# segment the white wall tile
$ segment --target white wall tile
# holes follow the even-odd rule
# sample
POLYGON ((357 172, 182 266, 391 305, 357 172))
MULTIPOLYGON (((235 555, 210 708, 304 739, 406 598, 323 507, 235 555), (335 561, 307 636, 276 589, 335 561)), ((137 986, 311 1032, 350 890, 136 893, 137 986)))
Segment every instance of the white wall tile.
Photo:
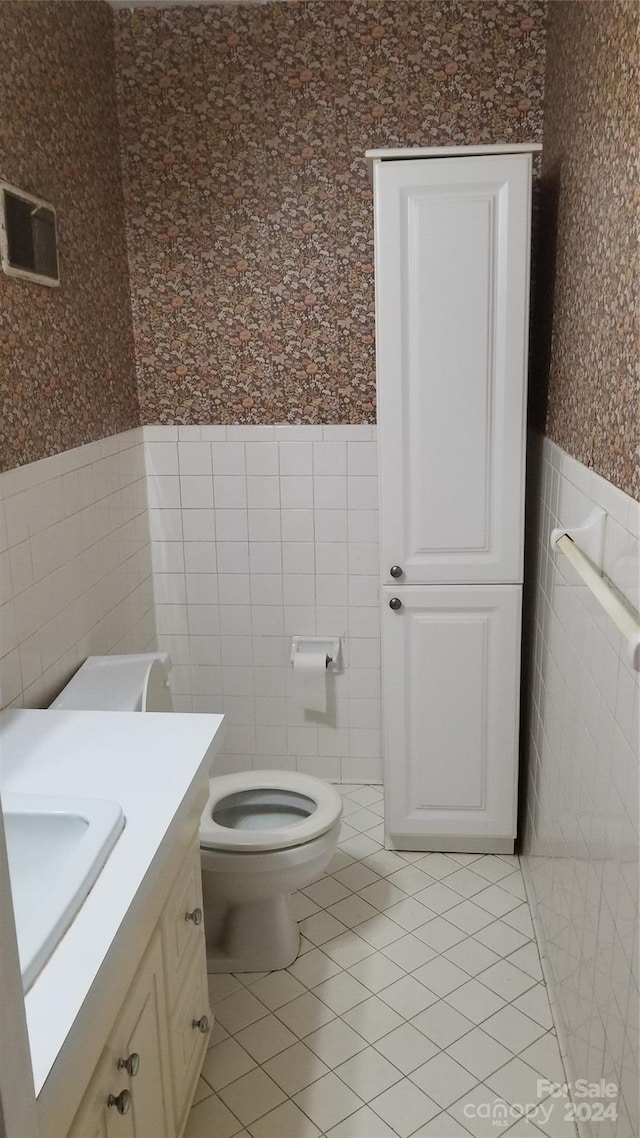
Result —
POLYGON ((278 764, 321 772, 327 778, 351 778, 345 763, 364 780, 380 781, 379 745, 380 659, 379 649, 377 497, 375 491, 377 459, 373 428, 337 425, 332 427, 200 428, 198 435, 148 438, 147 464, 155 495, 166 503, 174 492, 178 474, 182 508, 155 505, 151 520, 158 580, 157 603, 163 610, 161 640, 179 652, 180 706, 202 710, 223 692, 231 741, 221 761, 236 770, 278 764), (291 635, 338 635, 343 639, 344 671, 331 679, 327 716, 311 718, 294 703, 290 651, 291 635), (189 636, 183 634, 185 605, 189 636))
MULTIPOLYGON (((625 527, 634 509, 631 500, 548 441, 532 440, 529 468, 532 493, 529 515, 540 512, 535 543, 531 544, 532 607, 534 612, 526 781, 527 801, 523 861, 534 910, 568 1076, 596 1081, 604 1074, 621 1088, 619 1115, 628 1120, 611 1134, 640 1133, 637 1095, 638 1033, 626 1034, 622 1023, 630 1017, 637 1024, 638 990, 633 968, 635 931, 638 925, 638 722, 639 676, 628 668, 621 636, 560 555, 550 553, 549 534, 552 527, 582 521, 596 504, 610 511, 605 530, 605 568, 615 577, 622 550, 628 553, 630 565, 638 563, 638 535, 625 527), (636 1071, 632 1086, 625 1079, 629 1067, 636 1071)), ((626 597, 633 605, 634 580, 626 597)))
MULTIPOLYGON (((144 651, 156 646, 149 520, 159 536, 161 517, 148 515, 142 432, 138 429, 0 474, 0 496, 3 500, 0 521, 0 580, 2 584, 0 650, 3 702, 34 707, 48 705, 88 653, 144 651)), ((155 488, 162 503, 175 495, 173 452, 155 455, 161 468, 171 473, 159 477, 155 488)), ((165 542, 155 542, 157 567, 163 572, 173 557, 165 542)), ((174 545, 182 560, 182 532, 174 545)), ((165 517, 164 534, 172 530, 165 517)), ((180 509, 174 515, 180 525, 180 509)), ((177 606, 184 598, 175 596, 177 606)))

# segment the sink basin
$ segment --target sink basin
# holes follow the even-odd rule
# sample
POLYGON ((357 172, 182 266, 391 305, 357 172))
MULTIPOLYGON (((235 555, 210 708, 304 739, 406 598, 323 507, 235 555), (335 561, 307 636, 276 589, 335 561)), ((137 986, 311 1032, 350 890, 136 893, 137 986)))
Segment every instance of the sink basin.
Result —
POLYGON ((125 825, 124 815, 119 804, 110 800, 14 794, 5 793, 2 802, 10 878, 24 991, 28 990, 74 918, 96 880, 125 825))

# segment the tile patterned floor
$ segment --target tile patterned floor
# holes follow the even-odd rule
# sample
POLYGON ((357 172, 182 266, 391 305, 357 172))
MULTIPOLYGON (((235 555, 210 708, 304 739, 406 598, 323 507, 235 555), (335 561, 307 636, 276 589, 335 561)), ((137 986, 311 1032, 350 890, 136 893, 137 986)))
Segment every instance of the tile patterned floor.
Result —
POLYGON ((441 1138, 509 1134, 510 1138, 576 1135, 559 1099, 546 1122, 538 1109, 534 1121, 509 1113, 505 1125, 496 1126, 485 1112, 496 1102, 538 1104, 537 1079, 565 1080, 517 857, 400 853, 383 850, 382 789, 370 786, 343 786, 344 820, 339 849, 327 873, 294 897, 302 934, 301 955, 286 971, 210 977, 210 993, 216 1020, 185 1138, 441 1138))

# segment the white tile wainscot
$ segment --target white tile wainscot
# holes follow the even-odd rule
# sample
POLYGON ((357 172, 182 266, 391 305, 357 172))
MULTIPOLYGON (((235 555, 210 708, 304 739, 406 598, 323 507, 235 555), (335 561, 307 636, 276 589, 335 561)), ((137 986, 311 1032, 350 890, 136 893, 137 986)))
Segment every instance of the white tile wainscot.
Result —
POLYGON ((377 451, 374 426, 285 426, 144 427, 159 648, 170 652, 173 662, 172 687, 179 710, 224 712, 226 719, 225 751, 218 770, 294 768, 335 781, 381 782, 380 737, 380 658, 378 584, 377 451), (307 714, 294 703, 290 657, 292 635, 341 635, 344 667, 340 674, 329 677, 329 707, 326 715, 307 714))
POLYGON ((87 655, 152 650, 156 647, 142 431, 136 428, 0 474, 0 706, 46 708, 87 655))
POLYGON ((640 505, 548 441, 532 440, 530 467, 532 487, 540 486, 536 546, 532 541, 530 603, 534 628, 530 642, 531 668, 526 821, 523 865, 538 926, 539 941, 569 1078, 607 1079, 620 1087, 617 1122, 582 1127, 585 1135, 637 1138, 640 1128, 638 1113, 638 769, 639 675, 631 670, 622 636, 562 554, 552 555, 548 539, 553 526, 580 524, 596 505, 607 511, 603 570, 636 609, 639 603, 640 505))

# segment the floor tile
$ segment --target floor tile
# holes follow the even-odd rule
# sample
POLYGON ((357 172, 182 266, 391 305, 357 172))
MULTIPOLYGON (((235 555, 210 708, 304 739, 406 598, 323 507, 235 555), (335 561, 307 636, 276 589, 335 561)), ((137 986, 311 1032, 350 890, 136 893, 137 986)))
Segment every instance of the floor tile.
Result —
POLYGON ((304 994, 305 988, 298 980, 286 971, 277 971, 269 974, 251 986, 250 991, 268 1008, 272 1011, 294 999, 298 996, 304 994))
POLYGON ((501 960, 484 971, 481 975, 481 980, 483 984, 490 988, 508 1002, 514 1000, 532 987, 535 982, 531 976, 523 972, 507 961, 501 960))
POLYGON ((378 913, 376 916, 355 927, 356 933, 369 943, 373 948, 382 949, 398 940, 405 935, 405 929, 390 919, 384 913, 378 913))
POLYGON ((386 916, 407 931, 413 931, 429 921, 433 915, 432 911, 413 898, 406 898, 386 910, 386 916))
POLYGON ((446 996, 447 1002, 477 1025, 499 1010, 505 1005, 505 1001, 495 993, 475 979, 472 979, 446 996))
POLYGON ((386 879, 393 885, 409 895, 414 895, 429 886, 427 885, 433 884, 433 879, 428 874, 424 872, 416 865, 410 865, 392 874, 386 879))
POLYGON ((436 917, 414 931, 414 935, 432 948, 437 953, 441 953, 455 944, 465 939, 465 933, 442 917, 436 917))
POLYGON ((444 1052, 440 1053, 417 1069, 410 1076, 412 1081, 442 1108, 447 1107, 476 1085, 478 1080, 459 1064, 444 1052))
POLYGON ((405 971, 381 953, 376 952, 352 967, 349 971, 351 976, 354 977, 370 991, 376 993, 403 977, 405 971))
POLYGON ((299 922, 320 911, 321 907, 303 892, 296 892, 292 895, 291 902, 291 908, 294 919, 299 922))
POLYGON ((442 1112, 414 1133, 413 1138, 465 1138, 470 1133, 461 1127, 461 1124, 446 1112, 442 1112))
POLYGON ((369 1107, 365 1106, 327 1132, 327 1138, 396 1138, 395 1132, 377 1115, 369 1107))
POLYGON ((404 1078, 370 1102, 371 1109, 381 1116, 401 1138, 408 1138, 417 1129, 439 1113, 439 1107, 426 1095, 408 1079, 404 1078))
POLYGON ((398 1081, 403 1077, 400 1071, 376 1050, 369 1047, 336 1068, 336 1073, 365 1103, 375 1097, 398 1081))
POLYGON ((331 906, 326 912, 341 923, 343 927, 351 928, 375 916, 377 912, 375 908, 357 894, 351 894, 349 897, 331 906))
POLYGON ((458 928, 464 933, 472 935, 477 933, 484 927, 491 922, 491 915, 485 909, 481 908, 471 900, 467 900, 447 911, 447 920, 458 928))
POLYGON ((406 892, 405 892, 391 883, 389 878, 381 878, 374 883, 366 887, 359 892, 359 896, 374 907, 377 910, 382 912, 406 898, 406 892))
POLYGON ((331 905, 350 895, 350 889, 343 885, 338 881, 332 877, 324 877, 304 890, 305 895, 322 908, 326 908, 331 905))
POLYGON ((444 957, 439 955, 419 968, 413 973, 414 977, 439 996, 443 997, 468 981, 468 974, 444 957))
POLYGON ((211 1086, 206 1082, 204 1078, 200 1077, 196 1089, 192 1103, 192 1107, 196 1105, 212 1094, 211 1086))
POLYGON ((431 877, 440 880, 457 871, 459 867, 459 863, 451 857, 441 853, 429 853, 418 861, 417 866, 431 877))
POLYGON ((340 788, 345 804, 344 844, 336 853, 328 869, 294 897, 302 934, 298 959, 286 970, 209 976, 209 991, 217 1013, 185 1138, 309 1138, 488 1138, 492 1122, 473 1108, 505 1099, 509 1116, 502 1132, 517 1138, 576 1138, 573 1128, 565 1129, 561 1108, 548 1124, 516 1117, 509 1102, 535 1101, 538 1078, 562 1082, 565 1076, 558 1046, 517 858, 494 855, 428 854, 382 849, 382 794, 380 788, 355 785, 340 788))
POLYGON ((362 1107, 362 1100, 351 1091, 334 1073, 330 1072, 319 1080, 296 1095, 293 1100, 300 1108, 320 1129, 324 1133, 362 1107))
POLYGON ((522 934, 502 921, 498 920, 487 925, 475 933, 475 939, 502 957, 508 956, 527 943, 527 938, 522 934))
POLYGON ((480 1028, 476 1028, 447 1047, 447 1053, 480 1080, 484 1080, 512 1057, 512 1053, 500 1043, 487 1034, 480 1028))
POLYGON ((321 949, 314 948, 299 958, 287 969, 291 975, 307 988, 313 988, 320 983, 341 971, 341 966, 334 961, 321 949))
POLYGON ((304 1043, 300 1042, 275 1056, 264 1064, 264 1070, 290 1097, 327 1073, 329 1069, 320 1058, 313 1053, 304 1043))
POLYGON ((497 856, 493 855, 484 855, 477 859, 473 864, 473 872, 479 875, 489 881, 494 883, 517 871, 517 866, 508 864, 497 856))
POLYGON ((444 1049, 474 1026, 470 1020, 441 999, 412 1020, 413 1025, 430 1039, 439 1047, 444 1049))
POLYGON ((381 999, 406 1019, 411 1018, 437 1001, 438 997, 410 975, 406 975, 402 978, 381 991, 379 995, 381 999))
POLYGON ((368 998, 370 994, 369 989, 347 972, 342 972, 337 975, 325 981, 314 989, 314 994, 339 1015, 368 998))
POLYGON ((474 977, 492 964, 497 962, 500 958, 496 953, 483 945, 475 938, 469 937, 459 942, 444 952, 444 956, 474 977))
POLYGON ((543 982, 543 976, 537 946, 533 941, 529 941, 524 945, 509 956, 509 962, 517 967, 529 975, 535 980, 539 982, 543 982))
POLYGON ((260 1064, 271 1058, 280 1051, 284 1050, 296 1042, 296 1036, 278 1019, 273 1015, 269 1015, 244 1029, 235 1036, 236 1041, 260 1064))
POLYGON ((313 1122, 291 1101, 287 1101, 267 1114, 249 1127, 249 1131, 253 1138, 317 1138, 320 1132, 313 1122))
POLYGON ((191 1109, 189 1118, 184 1138, 212 1138, 212 1134, 217 1138, 230 1138, 242 1130, 242 1124, 226 1106, 216 1094, 212 1094, 191 1109))
POLYGON ((219 1096, 232 1113, 246 1126, 284 1101, 286 1096, 261 1068, 257 1068, 222 1089, 219 1096))
POLYGON ((375 1045, 377 1050, 383 1054, 394 1065, 405 1074, 409 1074, 437 1053, 438 1048, 419 1031, 409 1023, 404 1023, 379 1040, 375 1045))
POLYGON ((442 914, 460 903, 460 895, 453 890, 448 888, 447 884, 440 881, 436 881, 418 893, 415 899, 419 901, 435 914, 442 914))
POLYGON ((483 1110, 478 1111, 478 1107, 487 1109, 491 1111, 499 1097, 493 1090, 484 1084, 479 1084, 460 1098, 457 1102, 448 1107, 448 1113, 458 1121, 476 1138, 490 1138, 494 1133, 499 1134, 503 1129, 493 1125, 491 1114, 488 1119, 483 1110))
POLYGON ((459 868, 456 872, 446 878, 446 883, 447 887, 464 897, 468 898, 473 896, 487 887, 487 882, 484 878, 480 877, 471 869, 463 868, 459 868))
POLYGON ((372 953, 375 949, 355 932, 346 930, 337 937, 323 945, 323 952, 343 968, 348 968, 372 953))
POLYGON ((218 1021, 233 1035, 238 1031, 268 1014, 268 1010, 248 989, 243 989, 226 998, 216 1005, 215 1014, 218 1021))
POLYGON ((202 1075, 212 1089, 216 1091, 245 1074, 256 1066, 256 1062, 234 1038, 228 1038, 207 1051, 202 1069, 202 1075))
POLYGON ((543 1028, 528 1017, 510 1005, 508 1005, 483 1023, 483 1029, 515 1053, 522 1051, 544 1032, 543 1028))
POLYGON ((343 1020, 347 1023, 366 1040, 370 1043, 374 1043, 405 1022, 401 1016, 377 997, 373 996, 343 1015, 343 1020))
POLYGON ((305 1043, 328 1067, 332 1069, 365 1048, 367 1043, 346 1023, 340 1019, 335 1019, 305 1038, 305 1043))
POLYGON ((514 1007, 518 1008, 518 1012, 522 1012, 544 1028, 550 1029, 554 1024, 546 988, 541 984, 534 984, 534 987, 529 989, 521 996, 514 1000, 514 1007))
POLYGON ((315 945, 319 946, 333 939, 345 931, 345 926, 332 915, 325 911, 321 911, 300 922, 300 932, 315 945))
POLYGON ((547 1032, 520 1054, 521 1059, 549 1080, 563 1084, 565 1077, 564 1069, 559 1049, 556 1035, 551 1032, 547 1032))
POLYGON ((367 887, 379 879, 378 874, 371 869, 359 862, 355 862, 346 868, 334 874, 335 879, 341 884, 351 891, 356 892, 367 887))
POLYGON ((541 1075, 519 1057, 515 1057, 508 1063, 500 1068, 484 1081, 509 1103, 536 1103, 544 1099, 547 1095, 538 1093, 539 1084, 544 1081, 541 1075))
POLYGON ((401 968, 408 972, 413 971, 433 958, 436 954, 435 950, 431 948, 413 934, 407 933, 397 940, 382 948, 382 953, 401 968))
POLYGON ((334 1018, 334 1013, 312 993, 309 992, 277 1010, 277 1016, 298 1038, 302 1038, 334 1018))

